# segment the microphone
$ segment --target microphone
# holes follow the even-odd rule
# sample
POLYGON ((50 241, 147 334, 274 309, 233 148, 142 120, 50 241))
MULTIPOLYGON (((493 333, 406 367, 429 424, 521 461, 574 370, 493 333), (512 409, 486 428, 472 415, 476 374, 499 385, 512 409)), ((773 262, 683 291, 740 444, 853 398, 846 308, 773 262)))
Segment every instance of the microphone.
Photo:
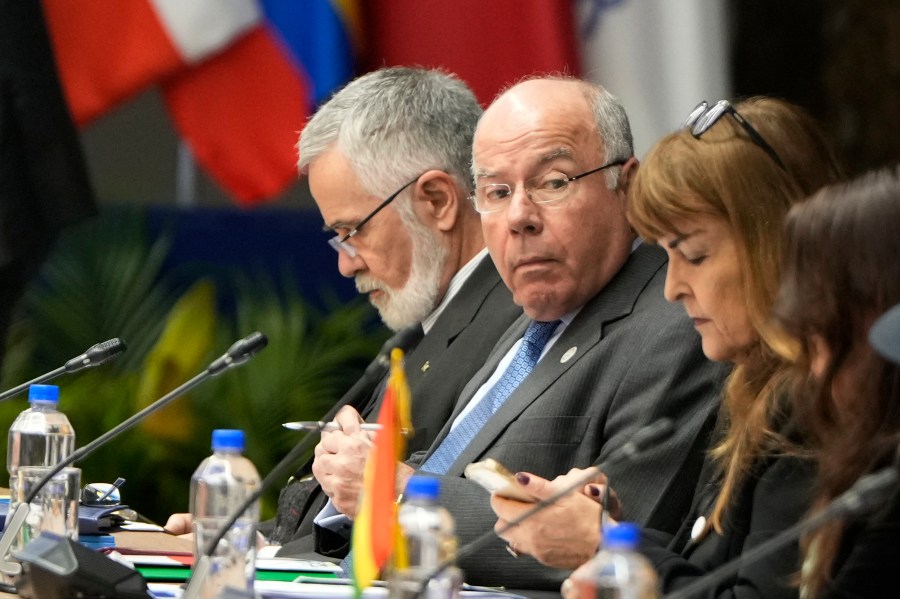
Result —
POLYGON ((33 384, 41 384, 60 375, 72 373, 99 365, 124 352, 127 348, 125 342, 118 338, 114 338, 94 345, 78 356, 67 361, 64 366, 60 367, 27 382, 0 393, 0 401, 13 397, 26 390, 33 384))
POLYGON ((66 467, 86 457, 104 444, 128 430, 151 414, 161 409, 177 398, 206 380, 226 370, 244 363, 267 345, 268 341, 264 334, 255 332, 232 345, 224 355, 216 359, 202 372, 86 445, 74 451, 50 469, 38 482, 10 515, 5 529, 0 537, 0 572, 12 576, 20 574, 22 569, 21 564, 9 559, 9 551, 30 510, 30 504, 49 481, 66 467))
POLYGON ((431 580, 461 557, 465 557, 480 549, 497 536, 515 527, 586 484, 604 469, 621 462, 628 462, 639 456, 654 445, 670 436, 674 431, 674 425, 670 418, 661 418, 637 431, 630 440, 616 449, 604 460, 599 460, 573 483, 551 496, 536 503, 529 509, 496 531, 489 530, 461 548, 454 558, 444 561, 431 573, 426 577, 415 596, 422 596, 431 580))
POLYGON ((850 488, 827 505, 825 509, 808 517, 773 537, 749 550, 698 579, 681 589, 666 595, 666 599, 683 599, 702 595, 736 573, 740 567, 750 564, 813 531, 835 519, 848 519, 862 515, 882 505, 889 495, 895 490, 898 479, 898 472, 894 466, 889 466, 875 472, 862 476, 850 488))
POLYGON ((241 365, 247 361, 260 350, 266 347, 268 340, 266 336, 259 332, 254 332, 244 338, 237 341, 229 348, 225 354, 211 363, 208 367, 206 372, 212 377, 227 369, 236 366, 241 365))

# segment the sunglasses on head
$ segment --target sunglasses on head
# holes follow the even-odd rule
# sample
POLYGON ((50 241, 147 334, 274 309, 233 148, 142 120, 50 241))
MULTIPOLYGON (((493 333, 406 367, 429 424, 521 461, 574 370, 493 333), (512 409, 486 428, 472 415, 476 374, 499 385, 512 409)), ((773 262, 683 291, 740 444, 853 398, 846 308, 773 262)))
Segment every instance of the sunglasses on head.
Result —
POLYGON ((691 112, 682 124, 682 128, 689 129, 694 137, 698 139, 718 121, 726 115, 731 115, 744 130, 755 144, 767 153, 782 170, 787 170, 783 162, 775 151, 764 139, 759 132, 744 119, 727 100, 722 100, 711 106, 705 101, 700 102, 691 112))

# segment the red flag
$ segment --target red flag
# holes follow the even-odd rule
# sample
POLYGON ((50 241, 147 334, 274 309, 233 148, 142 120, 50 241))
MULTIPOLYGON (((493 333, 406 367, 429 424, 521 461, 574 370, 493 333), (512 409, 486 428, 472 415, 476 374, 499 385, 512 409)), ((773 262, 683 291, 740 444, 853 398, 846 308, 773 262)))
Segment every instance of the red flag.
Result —
POLYGON ((503 88, 520 78, 534 73, 557 72, 578 75, 580 71, 578 56, 578 37, 575 30, 573 2, 569 0, 373 0, 365 5, 369 11, 366 21, 371 53, 371 69, 386 65, 420 65, 430 67, 443 67, 459 76, 471 86, 480 101, 487 103, 503 88))
POLYGON ((53 45, 57 65, 69 108, 77 125, 85 125, 108 110, 166 77, 185 67, 185 63, 150 4, 143 0, 131 1, 112 5, 106 0, 82 0, 78 2, 67 0, 43 0, 45 16, 53 45))
POLYGON ((246 204, 275 196, 297 180, 295 142, 307 115, 307 88, 266 30, 260 27, 233 44, 228 50, 167 81, 163 86, 166 104, 181 136, 187 140, 198 162, 226 189, 246 204))

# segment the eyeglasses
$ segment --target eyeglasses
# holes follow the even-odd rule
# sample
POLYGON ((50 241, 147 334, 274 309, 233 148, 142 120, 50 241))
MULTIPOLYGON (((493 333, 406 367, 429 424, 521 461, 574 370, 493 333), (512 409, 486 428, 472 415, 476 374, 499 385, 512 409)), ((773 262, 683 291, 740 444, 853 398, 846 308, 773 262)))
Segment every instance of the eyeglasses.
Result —
POLYGON ((356 235, 368 221, 369 221, 384 208, 388 205, 403 191, 418 180, 422 176, 420 175, 405 184, 386 199, 364 218, 351 230, 344 236, 338 235, 328 240, 329 245, 338 252, 344 252, 350 257, 356 257, 358 251, 347 241, 352 237, 356 235))
MULTIPOLYGON (((551 204, 559 202, 569 197, 576 187, 575 181, 587 176, 615 166, 622 166, 628 159, 618 159, 596 168, 574 176, 568 177, 558 172, 549 172, 530 179, 523 183, 523 189, 530 200, 536 204, 551 204)), ((477 187, 470 197, 474 202, 476 211, 483 215, 499 211, 505 208, 518 186, 504 183, 493 183, 477 187)))
POLYGON ((700 102, 691 112, 682 124, 682 128, 689 128, 693 136, 698 139, 706 132, 719 120, 724 116, 730 114, 742 127, 753 142, 767 153, 782 170, 787 170, 783 162, 775 151, 764 139, 758 131, 737 112, 728 100, 722 100, 710 107, 706 101, 700 102))

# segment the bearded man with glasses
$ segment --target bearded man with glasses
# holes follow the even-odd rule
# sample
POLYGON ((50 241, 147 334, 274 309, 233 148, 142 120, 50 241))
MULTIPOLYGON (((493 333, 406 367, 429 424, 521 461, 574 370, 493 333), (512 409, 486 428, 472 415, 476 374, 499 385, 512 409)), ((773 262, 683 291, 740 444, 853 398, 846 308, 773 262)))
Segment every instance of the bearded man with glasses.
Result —
MULTIPOLYGON (((408 440, 409 452, 427 448, 445 422, 462 387, 483 362, 491 346, 519 314, 485 250, 478 215, 466 198, 471 191, 471 140, 481 109, 468 86, 449 74, 431 70, 397 67, 369 73, 348 85, 320 109, 299 136, 300 170, 308 174, 311 190, 327 229, 336 235, 328 241, 337 252, 337 265, 343 276, 354 277, 358 291, 367 295, 386 325, 397 333, 398 345, 405 345, 407 375, 412 393, 413 436, 408 440)), ((310 527, 311 516, 324 502, 310 504, 309 514, 279 555, 292 555, 312 549, 343 556, 350 521, 355 515, 369 438, 358 426, 363 417, 374 421, 383 388, 380 384, 356 386, 347 395, 358 394, 335 418, 343 430, 323 433, 311 470, 329 501, 310 527)), ((274 532, 284 538, 286 525, 280 521, 274 532)), ((280 520, 292 521, 284 509, 280 509, 280 520)))
MULTIPOLYGON (((359 292, 367 295, 386 326, 395 332, 365 373, 338 402, 346 406, 335 417, 343 430, 322 433, 314 463, 300 469, 280 497, 277 521, 263 528, 273 542, 283 545, 279 555, 307 555, 317 550, 315 531, 339 549, 325 552, 343 555, 370 444, 369 433, 359 429, 362 419, 376 421, 387 372, 387 356, 393 346, 403 348, 408 382, 411 388, 413 433, 408 439, 409 452, 427 448, 444 425, 464 384, 482 364, 497 339, 520 314, 485 250, 478 214, 466 197, 471 193, 471 140, 482 110, 471 90, 455 76, 435 70, 397 67, 378 70, 355 79, 323 105, 302 130, 298 144, 300 172, 308 175, 312 195, 320 211, 341 274, 354 279, 359 292), (322 528, 315 527, 314 518, 324 506, 322 528)), ((169 530, 188 532, 176 522, 170 520, 169 530)))

